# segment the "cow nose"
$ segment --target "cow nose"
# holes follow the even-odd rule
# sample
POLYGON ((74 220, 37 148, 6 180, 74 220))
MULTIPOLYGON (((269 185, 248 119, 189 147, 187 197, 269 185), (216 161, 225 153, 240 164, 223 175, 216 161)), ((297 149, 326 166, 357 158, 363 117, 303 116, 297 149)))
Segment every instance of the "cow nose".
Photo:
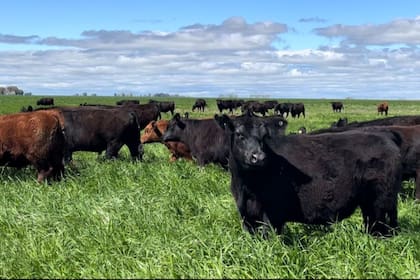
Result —
POLYGON ((254 152, 252 153, 251 154, 251 163, 254 164, 255 164, 264 160, 265 158, 265 153, 258 152, 254 152))

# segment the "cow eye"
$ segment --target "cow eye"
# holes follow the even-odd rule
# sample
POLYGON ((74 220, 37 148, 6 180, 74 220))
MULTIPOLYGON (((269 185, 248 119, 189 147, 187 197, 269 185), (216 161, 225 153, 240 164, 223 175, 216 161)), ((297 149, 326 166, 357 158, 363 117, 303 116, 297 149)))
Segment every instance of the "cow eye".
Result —
POLYGON ((283 121, 279 121, 279 123, 278 123, 280 127, 283 126, 283 121))
POLYGON ((244 140, 245 138, 243 134, 238 132, 236 132, 236 137, 240 140, 244 140))

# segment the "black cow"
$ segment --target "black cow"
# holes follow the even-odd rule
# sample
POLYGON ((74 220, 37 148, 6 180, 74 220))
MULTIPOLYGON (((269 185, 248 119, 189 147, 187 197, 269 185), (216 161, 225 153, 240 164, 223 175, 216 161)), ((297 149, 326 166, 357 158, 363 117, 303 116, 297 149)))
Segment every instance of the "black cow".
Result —
POLYGON ((50 110, 57 111, 62 125, 64 129, 65 141, 65 162, 69 163, 72 159, 72 153, 76 151, 88 151, 100 153, 106 149, 106 158, 116 158, 120 149, 123 145, 127 145, 133 160, 142 159, 143 153, 143 148, 140 142, 140 128, 138 123, 136 114, 131 111, 116 108, 110 109, 97 108, 86 106, 88 107, 58 107, 50 110))
POLYGON ((344 106, 342 102, 340 102, 334 101, 336 102, 331 102, 332 110, 335 112, 341 112, 342 109, 344 109, 344 106))
POLYGON ((317 130, 311 131, 310 135, 311 134, 318 134, 328 132, 339 132, 344 131, 355 128, 374 126, 383 126, 398 125, 403 126, 412 125, 416 125, 420 124, 420 115, 414 115, 410 116, 398 116, 385 118, 381 119, 377 119, 366 121, 362 121, 360 122, 356 121, 347 123, 347 118, 343 119, 339 119, 336 124, 337 125, 332 124, 330 128, 319 129, 317 130))
POLYGON ((253 112, 254 113, 259 113, 263 115, 264 117, 268 110, 266 106, 266 105, 257 101, 247 101, 243 103, 241 109, 242 112, 249 111, 253 112))
POLYGON ((149 104, 129 104, 121 107, 122 109, 126 109, 126 110, 135 112, 137 116, 139 125, 140 126, 140 130, 142 130, 146 127, 149 122, 154 121, 161 119, 160 109, 158 105, 155 103, 151 103, 149 104))
POLYGON ((116 104, 117 105, 121 105, 136 104, 140 104, 140 101, 138 100, 119 100, 121 101, 117 101, 116 104))
POLYGON ((193 113, 195 109, 199 109, 197 110, 200 111, 204 112, 206 105, 207 107, 206 101, 205 99, 199 98, 198 97, 192 107, 192 109, 193 113))
POLYGON ((171 115, 174 115, 175 106, 175 102, 173 101, 163 101, 149 100, 149 104, 157 104, 157 105, 159 108, 160 112, 171 112, 171 115))
POLYGON ((23 106, 20 111, 21 112, 32 112, 33 111, 33 107, 30 105, 28 105, 28 107, 23 106))
POLYGON ((277 106, 275 105, 278 105, 278 101, 274 100, 267 100, 263 102, 264 105, 267 111, 271 109, 273 109, 277 106))
POLYGON ((293 103, 290 109, 290 112, 293 118, 295 118, 297 116, 299 118, 301 113, 305 118, 305 108, 303 103, 293 103))
POLYGON ((292 103, 280 103, 276 105, 274 109, 274 112, 279 115, 284 116, 285 113, 286 115, 285 117, 287 118, 290 112, 292 105, 292 103))
POLYGON ((163 141, 180 141, 186 144, 190 148, 191 154, 200 166, 203 166, 210 163, 220 164, 222 167, 226 168, 229 153, 228 142, 223 131, 214 119, 182 119, 177 112, 169 123, 166 131, 163 137, 163 141))
POLYGON ((37 101, 37 105, 54 105, 54 98, 42 98, 37 101))
POLYGON ((279 234, 287 221, 311 224, 329 224, 349 217, 360 206, 366 228, 369 233, 388 235, 398 227, 397 216, 397 196, 401 182, 401 171, 398 136, 392 139, 391 133, 368 133, 356 130, 333 134, 311 135, 295 135, 271 137, 270 126, 248 117, 231 119, 225 115, 217 121, 224 128, 230 140, 229 169, 231 173, 231 190, 234 197, 245 228, 253 234, 261 224, 270 224, 279 234))
POLYGON ((235 110, 240 107, 241 107, 244 102, 243 100, 225 100, 217 99, 216 102, 219 112, 221 113, 224 111, 222 110, 227 110, 232 114, 233 114, 233 110, 235 110))
POLYGON ((129 104, 113 106, 115 105, 105 105, 89 104, 85 104, 81 105, 81 107, 85 106, 90 108, 103 109, 119 109, 124 110, 128 112, 133 112, 136 114, 141 131, 146 127, 149 122, 154 121, 161 119, 160 109, 156 103, 144 104, 139 104, 127 103, 129 104))
MULTIPOLYGON (((186 119, 182 120, 179 114, 177 113, 170 122, 166 131, 163 137, 163 141, 180 141, 186 144, 191 149, 191 154, 197 161, 200 166, 210 163, 216 163, 221 165, 222 167, 227 168, 229 153, 229 149, 228 145, 229 139, 227 139, 223 129, 218 124, 214 119, 186 119)), ((261 122, 268 123, 273 128, 272 133, 278 136, 280 135, 284 135, 287 124, 286 120, 282 117, 277 116, 267 117, 257 117, 247 110, 247 115, 253 117, 261 122)))
POLYGON ((416 199, 420 199, 420 116, 403 116, 401 117, 395 117, 363 122, 355 122, 339 128, 324 129, 312 131, 310 134, 317 134, 337 132, 359 129, 367 132, 371 131, 375 132, 380 131, 392 132, 400 136, 402 143, 400 147, 400 152, 402 159, 403 179, 407 180, 413 177, 416 182, 416 189, 415 193, 416 199))

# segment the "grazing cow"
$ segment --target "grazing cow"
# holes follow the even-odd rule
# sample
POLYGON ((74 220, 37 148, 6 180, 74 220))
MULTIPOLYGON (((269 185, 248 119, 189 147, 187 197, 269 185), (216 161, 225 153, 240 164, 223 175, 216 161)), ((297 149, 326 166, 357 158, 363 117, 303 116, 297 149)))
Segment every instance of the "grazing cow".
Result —
POLYGON ((88 151, 100 153, 105 150, 106 152, 105 157, 109 159, 117 157, 119 151, 123 145, 127 146, 133 160, 141 160, 143 155, 143 148, 140 142, 140 127, 135 112, 127 109, 113 108, 101 108, 86 106, 87 107, 58 107, 50 110, 55 111, 60 115, 61 123, 65 130, 65 163, 71 162, 73 152, 78 151, 88 151))
POLYGON ((28 107, 23 106, 20 111, 21 112, 32 112, 33 111, 33 107, 30 105, 28 105, 28 107))
POLYGON ((163 136, 163 141, 180 141, 186 144, 190 149, 192 157, 197 161, 198 165, 203 166, 210 163, 219 164, 226 169, 229 150, 228 146, 228 142, 223 131, 214 119, 181 119, 179 113, 176 113, 168 125, 166 131, 163 136))
POLYGON ((299 118, 301 113, 305 118, 305 108, 303 103, 293 103, 290 109, 290 112, 293 118, 295 118, 297 116, 299 118))
POLYGON ((148 124, 144 129, 143 134, 141 137, 141 142, 142 144, 159 142, 164 144, 169 150, 171 154, 170 160, 171 162, 175 161, 179 158, 185 158, 189 160, 193 160, 192 159, 191 153, 187 145, 181 142, 177 141, 171 141, 163 142, 162 139, 164 133, 166 132, 169 121, 167 120, 161 120, 157 121, 153 121, 148 124))
POLYGON ((274 100, 267 100, 263 102, 264 105, 267 111, 271 109, 273 109, 277 106, 275 105, 278 105, 278 101, 274 100))
POLYGON ((264 116, 268 111, 266 105, 257 101, 247 101, 243 103, 241 109, 242 112, 248 111, 248 110, 254 113, 259 113, 263 115, 264 116))
POLYGON ((280 103, 275 106, 274 111, 275 113, 284 117, 284 113, 285 114, 287 115, 285 117, 287 118, 291 109, 292 105, 292 103, 280 103))
POLYGON ((388 111, 389 107, 387 102, 383 102, 377 105, 378 116, 380 112, 381 116, 384 112, 386 116, 388 115, 388 111))
POLYGON ((344 106, 342 102, 331 102, 332 108, 333 111, 336 112, 341 112, 342 109, 344 109, 344 106))
POLYGON ((149 100, 149 104, 156 104, 161 112, 171 112, 172 117, 174 114, 175 106, 175 102, 173 101, 163 101, 149 100))
POLYGON ((52 105, 53 107, 54 103, 54 98, 42 98, 37 101, 37 105, 52 105))
POLYGON ((116 104, 117 105, 121 105, 136 104, 140 104, 140 101, 138 100, 119 100, 121 101, 117 101, 116 104))
POLYGON ((64 154, 64 136, 58 116, 48 111, 30 112, 4 115, 0 116, 0 165, 21 168, 32 164, 38 172, 37 177, 39 183, 49 178, 58 179, 64 174, 64 166, 63 162, 64 154))
POLYGON ((252 118, 247 117, 231 119, 226 115, 217 119, 228 135, 230 151, 229 168, 231 175, 231 190, 234 197, 245 228, 252 234, 263 224, 269 224, 280 234, 286 222, 299 222, 309 224, 329 224, 349 217, 360 206, 366 228, 369 233, 387 235, 397 228, 397 196, 401 181, 401 169, 398 136, 394 139, 385 132, 369 133, 354 130, 340 133, 316 135, 292 135, 276 137, 271 137, 269 124, 256 121, 252 118))
POLYGON ((244 102, 243 100, 225 100, 217 99, 216 102, 219 112, 222 113, 224 109, 229 111, 229 113, 233 114, 233 110, 235 110, 240 107, 241 107, 244 102))
POLYGON ((207 107, 206 101, 205 99, 199 98, 200 99, 196 99, 196 100, 192 107, 192 109, 193 113, 195 109, 199 109, 197 110, 200 111, 204 112, 206 105, 207 107))

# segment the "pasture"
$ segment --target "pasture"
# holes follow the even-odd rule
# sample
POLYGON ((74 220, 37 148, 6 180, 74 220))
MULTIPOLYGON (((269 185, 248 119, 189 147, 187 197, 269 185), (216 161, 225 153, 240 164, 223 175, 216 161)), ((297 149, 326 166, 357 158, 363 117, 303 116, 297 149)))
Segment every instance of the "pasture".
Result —
MULTIPOLYGON (((230 174, 215 164, 202 167, 182 159, 173 163, 169 162, 169 151, 161 143, 145 144, 144 161, 132 163, 126 146, 121 150, 119 159, 107 161, 97 157, 96 153, 74 152, 75 167, 66 166, 66 176, 62 181, 38 185, 33 168, 19 170, 0 166, 1 203, 0 208, 0 278, 420 278, 420 203, 414 202, 414 181, 405 181, 399 200, 399 220, 401 231, 397 236, 386 239, 373 237, 363 232, 362 219, 359 209, 352 217, 330 227, 310 226, 294 223, 287 223, 283 234, 278 236, 272 233, 267 240, 250 235, 241 228, 239 217, 230 189, 230 174)), ((334 113, 328 100, 282 100, 278 101, 304 102, 307 118, 289 119, 288 133, 297 131, 303 125, 308 131, 326 127, 341 117, 347 117, 352 122, 386 117, 377 114, 376 106, 380 100, 342 100, 345 109, 340 113, 334 113)), ((217 110, 215 99, 207 99, 208 106, 204 112, 191 112, 195 98, 169 98, 155 98, 157 100, 174 100, 179 113, 189 112, 191 118, 213 117, 217 110)), ((22 106, 35 105, 40 96, 0 96, 0 114, 19 112, 22 106)), ((122 97, 96 97, 54 96, 56 106, 85 103, 115 104, 122 97)), ((388 117, 420 114, 420 101, 389 101, 388 117)), ((149 97, 134 98, 144 104, 149 97)), ((171 119, 170 113, 163 113, 162 118, 171 119)))

